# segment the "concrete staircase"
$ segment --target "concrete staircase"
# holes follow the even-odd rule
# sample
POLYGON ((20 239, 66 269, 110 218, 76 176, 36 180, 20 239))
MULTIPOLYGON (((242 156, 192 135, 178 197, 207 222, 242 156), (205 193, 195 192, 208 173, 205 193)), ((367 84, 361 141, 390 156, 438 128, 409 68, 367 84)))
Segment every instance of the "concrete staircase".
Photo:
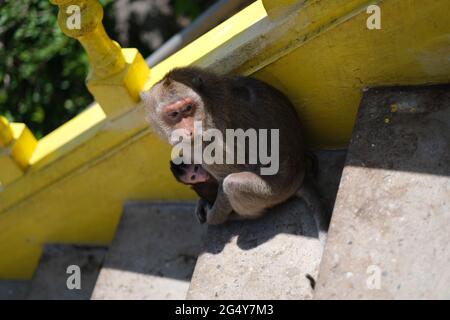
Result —
POLYGON ((321 265, 315 297, 319 299, 337 298, 344 299, 450 299, 450 85, 425 87, 372 89, 366 92, 359 111, 337 197, 325 252, 321 265))
MULTIPOLYGON (((85 246, 65 245, 46 245, 38 267, 31 282, 0 282, 0 298, 11 299, 183 299, 277 298, 308 299, 313 295, 312 284, 317 276, 322 250, 318 240, 314 221, 301 200, 295 199, 276 208, 266 217, 255 221, 231 222, 219 227, 200 225, 194 216, 194 202, 165 203, 131 202, 126 204, 114 239, 109 249, 85 246), (69 265, 81 266, 82 290, 68 290, 66 282, 69 276, 66 272, 69 265), (280 285, 275 288, 272 284, 277 280, 280 285)), ((345 151, 319 151, 318 156, 321 169, 318 179, 328 208, 332 208, 345 158, 345 151)))
MULTIPOLYGON (((309 299, 313 297, 313 291, 312 286, 317 276, 322 253, 322 248, 318 239, 316 226, 312 216, 302 200, 294 199, 272 210, 266 217, 253 221, 240 221, 230 222, 225 226, 209 227, 206 234, 205 251, 199 256, 187 297, 189 299, 309 299)), ((328 208, 332 208, 345 158, 345 151, 323 151, 317 153, 321 170, 318 178, 322 193, 328 208)))
POLYGON ((126 206, 114 240, 111 246, 93 292, 92 299, 185 299, 196 260, 201 250, 202 235, 204 228, 194 219, 194 203, 130 203, 126 206))
POLYGON ((84 300, 89 299, 92 293, 106 253, 108 248, 86 245, 50 244, 44 246, 44 250, 35 273, 31 281, 0 281, 0 300, 84 300), (80 274, 80 289, 69 289, 67 285, 68 279, 73 272, 69 270, 68 274, 68 266, 79 266, 80 274))
POLYGON ((34 300, 85 300, 90 298, 99 274, 107 249, 104 247, 69 245, 56 245, 46 245, 37 269, 31 282, 30 289, 27 295, 27 299, 34 300), (67 282, 73 271, 67 269, 71 266, 78 266, 80 271, 80 289, 75 288, 69 289, 67 282))
MULTIPOLYGON (((293 200, 276 208, 265 218, 253 221, 230 222, 223 226, 209 227, 199 224, 194 216, 194 203, 156 203, 134 202, 126 205, 114 240, 109 250, 92 295, 92 299, 187 299, 274 298, 306 299, 312 297, 311 284, 317 276, 322 250, 318 240, 315 224, 302 201, 293 200), (273 287, 274 281, 278 281, 281 285, 273 287)), ((332 208, 345 158, 345 151, 322 151, 317 153, 322 169, 318 177, 328 208, 332 208)))
POLYGON ((134 202, 126 204, 116 235, 107 253, 104 248, 67 245, 47 245, 32 282, 0 281, 0 299, 291 299, 347 299, 450 298, 450 140, 450 86, 431 87, 370 89, 364 93, 348 152, 344 151, 318 151, 319 167, 318 183, 328 211, 334 212, 324 253, 317 238, 317 231, 311 215, 302 200, 294 199, 273 209, 266 217, 253 221, 235 221, 214 228, 198 224, 193 213, 194 203, 156 203, 134 202), (67 266, 73 264, 81 266, 82 290, 67 290, 67 266))
POLYGON ((30 281, 10 280, 4 280, 0 282, 0 300, 24 300, 26 297, 30 287, 30 281))

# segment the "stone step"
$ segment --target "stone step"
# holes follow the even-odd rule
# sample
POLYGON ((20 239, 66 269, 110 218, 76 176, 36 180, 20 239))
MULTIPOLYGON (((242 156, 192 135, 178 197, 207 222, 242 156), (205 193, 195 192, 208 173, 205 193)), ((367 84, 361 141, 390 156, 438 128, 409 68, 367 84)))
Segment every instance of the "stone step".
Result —
MULTIPOLYGON (((209 226, 205 238, 205 252, 201 254, 197 262, 187 297, 189 299, 311 299, 313 293, 312 284, 317 275, 322 252, 322 248, 318 239, 316 224, 311 214, 306 207, 302 200, 295 199, 275 208, 261 219, 250 221, 232 221, 220 226, 209 226)), ((346 154, 346 151, 322 151, 317 153, 320 171, 318 180, 322 194, 329 208, 332 208, 346 154)))
POLYGON ((196 260, 201 250, 201 238, 204 227, 198 223, 194 215, 194 203, 157 203, 136 202, 126 204, 114 239, 95 287, 92 299, 185 299, 196 260))
POLYGON ((102 247, 78 245, 56 244, 45 245, 45 246, 39 263, 32 280, 27 298, 31 300, 88 300, 91 295, 107 250, 106 248, 102 247), (79 283, 81 287, 79 290, 75 277, 80 274, 79 283), (80 271, 68 269, 71 266, 75 266, 80 271), (76 285, 73 288, 72 284, 76 285))
POLYGON ((450 299, 450 85, 441 86, 371 89, 365 93, 359 110, 338 194, 319 276, 315 299, 450 299))
POLYGON ((26 297, 30 287, 30 281, 12 280, 0 280, 0 300, 24 300, 26 297))

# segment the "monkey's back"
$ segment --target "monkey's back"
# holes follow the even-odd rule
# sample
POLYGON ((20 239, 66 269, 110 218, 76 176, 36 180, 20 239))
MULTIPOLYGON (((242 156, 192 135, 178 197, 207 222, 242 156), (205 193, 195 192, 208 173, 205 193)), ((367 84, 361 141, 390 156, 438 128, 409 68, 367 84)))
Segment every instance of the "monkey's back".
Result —
MULTIPOLYGON (((305 168, 304 147, 301 124, 293 105, 285 95, 275 88, 261 81, 252 78, 237 76, 227 78, 221 85, 223 92, 221 101, 209 106, 213 111, 221 114, 223 119, 228 120, 216 125, 225 137, 227 129, 257 129, 268 129, 269 138, 271 129, 279 129, 279 171, 274 178, 278 179, 285 186, 301 185, 305 168)), ((226 176, 227 172, 238 172, 248 168, 258 174, 261 165, 229 165, 225 168, 215 168, 211 170, 220 172, 222 176, 226 176)), ((268 138, 268 156, 277 150, 270 150, 270 143, 268 138)))

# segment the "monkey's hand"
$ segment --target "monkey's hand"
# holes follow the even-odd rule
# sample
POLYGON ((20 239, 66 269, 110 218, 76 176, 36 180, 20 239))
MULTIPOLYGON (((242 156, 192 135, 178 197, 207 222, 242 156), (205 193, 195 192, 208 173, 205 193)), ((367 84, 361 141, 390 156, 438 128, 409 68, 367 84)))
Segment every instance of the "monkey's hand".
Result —
POLYGON ((210 208, 209 202, 202 198, 200 198, 197 202, 195 212, 196 216, 198 220, 201 224, 205 223, 207 220, 207 212, 210 208))

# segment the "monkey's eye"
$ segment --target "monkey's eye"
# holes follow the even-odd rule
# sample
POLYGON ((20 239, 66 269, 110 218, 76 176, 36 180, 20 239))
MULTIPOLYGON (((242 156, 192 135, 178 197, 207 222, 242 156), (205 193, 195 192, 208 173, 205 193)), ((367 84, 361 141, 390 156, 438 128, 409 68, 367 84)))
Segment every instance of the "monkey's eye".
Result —
POLYGON ((191 106, 190 104, 186 106, 185 109, 186 112, 190 112, 192 109, 192 104, 191 106))

